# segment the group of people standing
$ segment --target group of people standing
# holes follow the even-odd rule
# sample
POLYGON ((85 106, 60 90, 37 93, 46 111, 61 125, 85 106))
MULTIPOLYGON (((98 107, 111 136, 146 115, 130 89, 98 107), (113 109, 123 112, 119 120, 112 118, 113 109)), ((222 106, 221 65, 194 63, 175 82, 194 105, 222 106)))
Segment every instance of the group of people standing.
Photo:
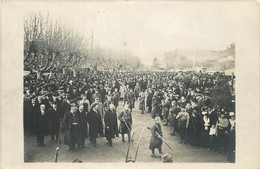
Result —
MULTIPOLYGON (((181 82, 177 88, 150 88, 143 93, 142 91, 139 95, 139 109, 142 115, 144 111, 151 114, 152 118, 159 117, 163 121, 163 125, 171 127, 172 131, 169 135, 175 136, 178 131, 180 138, 180 143, 189 144, 192 146, 201 146, 206 148, 210 151, 214 151, 219 154, 228 154, 228 160, 234 163, 235 157, 235 128, 236 124, 235 115, 235 104, 234 100, 230 100, 230 106, 226 107, 221 107, 217 104, 214 101, 210 96, 212 87, 207 87, 202 93, 200 89, 192 88, 188 85, 187 89, 181 82)), ((159 152, 161 152, 161 148, 159 148, 159 152)))
POLYGON ((24 78, 24 130, 34 132, 37 136, 37 144, 44 147, 44 137, 48 132, 51 136, 52 141, 55 135, 58 141, 60 131, 65 133, 64 144, 68 145, 70 150, 74 150, 76 146, 79 147, 84 147, 86 138, 88 138, 95 148, 97 147, 96 138, 99 136, 105 136, 109 145, 112 146, 112 139, 121 135, 123 143, 125 140, 124 134, 128 134, 128 141, 132 140, 130 133, 133 122, 132 119, 132 110, 137 105, 141 113, 151 113, 152 118, 160 117, 164 124, 172 128, 172 135, 179 131, 181 143, 207 147, 221 153, 231 152, 235 152, 235 109, 232 100, 224 106, 219 104, 209 96, 214 86, 221 82, 228 86, 229 79, 223 75, 207 75, 200 73, 188 72, 190 73, 134 72, 91 72, 82 70, 78 72, 76 77, 69 75, 55 76, 51 78, 45 77, 37 80, 36 75, 32 74, 24 78), (121 111, 116 110, 121 99, 125 108, 121 111), (120 123, 118 126, 118 119, 120 123))

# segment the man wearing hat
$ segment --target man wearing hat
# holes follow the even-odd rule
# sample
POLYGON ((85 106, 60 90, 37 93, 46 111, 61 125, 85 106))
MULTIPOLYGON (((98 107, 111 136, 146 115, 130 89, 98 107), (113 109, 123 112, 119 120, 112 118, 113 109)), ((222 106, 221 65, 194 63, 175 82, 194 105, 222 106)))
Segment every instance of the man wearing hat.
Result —
POLYGON ((230 112, 229 114, 230 118, 229 121, 230 125, 230 129, 229 131, 230 135, 228 139, 227 149, 228 159, 229 162, 235 162, 235 127, 236 125, 235 114, 234 112, 230 112))
POLYGON ((72 91, 70 91, 70 98, 72 99, 76 99, 74 100, 78 99, 79 95, 79 92, 75 86, 74 88, 73 86, 72 91))
POLYGON ((218 136, 219 150, 217 153, 222 153, 223 155, 226 149, 226 147, 227 139, 226 132, 228 132, 228 128, 229 124, 228 118, 227 120, 225 113, 226 113, 224 110, 220 112, 220 117, 218 117, 217 124, 216 122, 218 136))
POLYGON ((118 88, 115 88, 114 92, 112 94, 112 103, 114 104, 115 108, 115 110, 118 106, 120 99, 120 95, 118 91, 118 88))
POLYGON ((151 112, 152 108, 152 102, 153 94, 151 89, 150 88, 146 90, 148 90, 148 92, 146 98, 146 104, 145 104, 148 109, 148 112, 151 112))
POLYGON ((128 136, 128 142, 130 142, 130 136, 132 124, 132 116, 130 108, 129 110, 129 105, 127 104, 125 104, 124 110, 120 112, 120 114, 118 116, 118 120, 120 120, 120 132, 122 135, 122 142, 125 142, 124 135, 125 134, 129 135, 128 136))
POLYGON ((85 109, 84 104, 80 104, 78 112, 79 114, 80 125, 79 140, 79 146, 81 147, 85 147, 85 140, 88 136, 88 132, 87 117, 87 111, 85 111, 85 109))
POLYGON ((114 110, 115 112, 115 106, 112 104, 110 104, 109 107, 110 108, 105 111, 104 123, 105 121, 105 135, 108 142, 111 147, 112 145, 112 138, 115 138, 116 132, 115 124, 117 119, 114 119, 113 112, 114 110))
POLYGON ((79 114, 77 110, 77 105, 75 100, 70 100, 71 110, 64 115, 64 119, 63 119, 65 130, 65 136, 64 143, 65 145, 69 145, 69 150, 71 151, 75 150, 75 147, 76 143, 79 147, 79 143, 80 127, 80 119, 79 114))
POLYGON ((45 146, 44 143, 44 136, 46 133, 48 119, 44 104, 42 104, 40 105, 40 109, 41 110, 37 111, 35 119, 35 125, 36 129, 37 141, 38 146, 45 146))
POLYGON ((62 117, 59 109, 57 105, 57 102, 53 102, 52 105, 52 106, 48 111, 49 124, 51 137, 52 141, 54 141, 54 134, 56 137, 56 141, 57 141, 59 136, 60 122, 62 117))
POLYGON ((181 110, 176 117, 176 118, 178 121, 178 127, 180 131, 180 136, 181 138, 180 143, 181 143, 185 144, 186 142, 187 129, 189 124, 190 118, 189 114, 186 111, 184 105, 183 107, 182 105, 181 110))
POLYGON ((154 118, 160 114, 159 106, 160 102, 159 96, 159 92, 156 91, 154 94, 154 96, 152 98, 152 113, 151 114, 153 118, 154 118))
POLYGON ((93 103, 91 106, 90 111, 87 116, 87 120, 89 125, 89 135, 91 143, 97 148, 96 142, 96 138, 98 137, 100 122, 101 124, 101 117, 98 111, 98 103, 93 103))
POLYGON ((133 90, 134 89, 129 89, 127 93, 127 99, 126 97, 127 101, 127 103, 129 104, 129 108, 132 112, 133 107, 134 108, 135 94, 133 90))

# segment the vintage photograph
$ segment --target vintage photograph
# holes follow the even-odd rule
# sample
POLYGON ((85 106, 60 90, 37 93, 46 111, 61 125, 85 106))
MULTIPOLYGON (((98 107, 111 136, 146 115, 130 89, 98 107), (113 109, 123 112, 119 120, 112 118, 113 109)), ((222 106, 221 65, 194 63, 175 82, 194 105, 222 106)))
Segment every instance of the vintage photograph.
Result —
POLYGON ((218 8, 212 5, 190 5, 174 3, 101 3, 83 3, 76 8, 52 10, 47 8, 26 11, 23 17, 24 38, 23 79, 23 117, 24 163, 37 163, 42 162, 57 163, 61 162, 74 163, 202 163, 235 163, 236 145, 236 49, 236 25, 232 20, 229 8, 218 8))

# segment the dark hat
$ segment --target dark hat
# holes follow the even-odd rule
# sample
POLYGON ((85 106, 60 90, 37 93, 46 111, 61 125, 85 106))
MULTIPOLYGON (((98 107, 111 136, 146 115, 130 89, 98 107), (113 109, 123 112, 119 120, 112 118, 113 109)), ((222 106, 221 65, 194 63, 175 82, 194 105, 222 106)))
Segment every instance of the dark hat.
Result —
POLYGON ((201 108, 201 111, 207 111, 208 107, 207 109, 207 106, 205 106, 201 108))
POLYGON ((51 103, 57 105, 59 103, 56 101, 54 101, 51 103))
POLYGON ((226 114, 226 112, 222 109, 220 112, 220 114, 226 114))
POLYGON ((98 103, 94 103, 90 106, 92 107, 96 107, 94 106, 98 105, 98 103))
POLYGON ((59 93, 55 92, 54 91, 53 96, 57 97, 59 95, 57 94, 59 93))
POLYGON ((71 99, 70 102, 70 104, 77 104, 77 101, 75 99, 71 99))

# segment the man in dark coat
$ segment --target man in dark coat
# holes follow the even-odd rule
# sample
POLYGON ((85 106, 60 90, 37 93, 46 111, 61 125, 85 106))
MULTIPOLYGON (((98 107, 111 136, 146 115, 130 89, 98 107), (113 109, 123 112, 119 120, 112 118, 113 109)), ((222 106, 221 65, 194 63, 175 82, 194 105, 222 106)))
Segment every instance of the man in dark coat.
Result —
POLYGON ((115 138, 116 132, 115 124, 117 120, 118 119, 114 119, 113 111, 115 111, 115 106, 112 104, 110 104, 109 107, 110 108, 106 110, 104 119, 105 125, 105 134, 106 138, 109 143, 110 146, 112 146, 112 138, 115 138))
POLYGON ((70 99, 78 99, 79 95, 79 92, 76 87, 75 88, 74 86, 72 91, 70 91, 70 99))
POLYGON ((152 100, 152 113, 151 114, 154 119, 155 117, 160 115, 160 113, 159 106, 160 102, 158 94, 160 93, 156 92, 155 92, 153 97, 152 100))
POLYGON ((32 119, 32 112, 30 111, 31 109, 31 103, 32 105, 30 98, 30 96, 26 97, 24 99, 24 107, 23 105, 24 109, 23 113, 24 121, 24 130, 27 131, 31 131, 33 126, 32 119))
POLYGON ((115 107, 116 109, 118 106, 118 104, 120 99, 120 95, 117 88, 115 88, 115 90, 112 94, 112 100, 115 107))
POLYGON ((62 119, 64 118, 65 113, 70 111, 70 107, 71 107, 69 103, 69 98, 65 96, 64 97, 61 102, 60 105, 60 111, 62 119))
POLYGON ((113 128, 114 130, 114 134, 117 136, 115 137, 119 137, 118 122, 117 116, 116 107, 114 107, 112 113, 113 118, 114 122, 113 128))
POLYGON ((160 117, 158 116, 156 117, 155 118, 155 124, 151 127, 151 131, 152 135, 150 139, 150 143, 149 148, 152 152, 151 156, 153 157, 157 157, 154 152, 155 148, 158 148, 159 154, 162 154, 162 140, 161 138, 163 137, 160 123, 160 117))
POLYGON ((99 129, 100 124, 99 124, 101 120, 99 119, 101 119, 100 115, 98 111, 98 103, 93 103, 91 107, 90 111, 87 116, 87 120, 89 125, 89 135, 91 143, 95 146, 93 147, 97 147, 96 144, 96 138, 98 137, 99 129))
POLYGON ((132 112, 133 107, 134 108, 135 94, 133 90, 134 89, 130 89, 128 93, 127 91, 127 103, 129 104, 129 108, 132 112))
POLYGON ((29 109, 30 114, 29 112, 30 116, 31 114, 31 121, 32 127, 31 125, 32 129, 31 127, 32 132, 36 133, 35 132, 35 120, 37 112, 38 110, 39 112, 39 110, 36 104, 36 98, 32 98, 31 103, 29 109))
POLYGON ((79 146, 81 147, 85 147, 85 138, 87 138, 88 134, 87 116, 87 112, 84 110, 84 106, 82 103, 79 107, 79 114, 80 126, 79 141, 79 146))
POLYGON ((48 120, 47 115, 45 109, 45 105, 43 104, 40 105, 40 110, 36 113, 35 122, 36 126, 35 124, 36 129, 37 141, 38 146, 45 146, 44 143, 44 136, 46 132, 47 124, 48 120))
POLYGON ((152 101, 153 95, 151 89, 150 90, 149 88, 148 93, 146 100, 146 105, 148 108, 148 112, 151 112, 152 108, 152 101))
POLYGON ((53 102, 52 105, 52 107, 48 110, 49 126, 51 137, 52 141, 54 141, 54 135, 56 135, 56 142, 58 139, 59 135, 60 123, 61 119, 61 115, 60 111, 57 106, 57 102, 53 102))
POLYGON ((193 110, 190 117, 190 122, 189 126, 190 134, 190 145, 192 146, 196 145, 197 147, 199 144, 199 136, 201 129, 201 125, 202 121, 201 120, 202 118, 200 114, 195 110, 193 110))
POLYGON ((79 133, 80 125, 79 114, 77 110, 77 106, 75 101, 73 99, 71 102, 70 100, 71 109, 69 112, 65 113, 63 121, 64 122, 65 130, 65 136, 64 143, 65 145, 69 145, 69 150, 71 151, 75 150, 75 147, 76 143, 79 147, 79 133))

